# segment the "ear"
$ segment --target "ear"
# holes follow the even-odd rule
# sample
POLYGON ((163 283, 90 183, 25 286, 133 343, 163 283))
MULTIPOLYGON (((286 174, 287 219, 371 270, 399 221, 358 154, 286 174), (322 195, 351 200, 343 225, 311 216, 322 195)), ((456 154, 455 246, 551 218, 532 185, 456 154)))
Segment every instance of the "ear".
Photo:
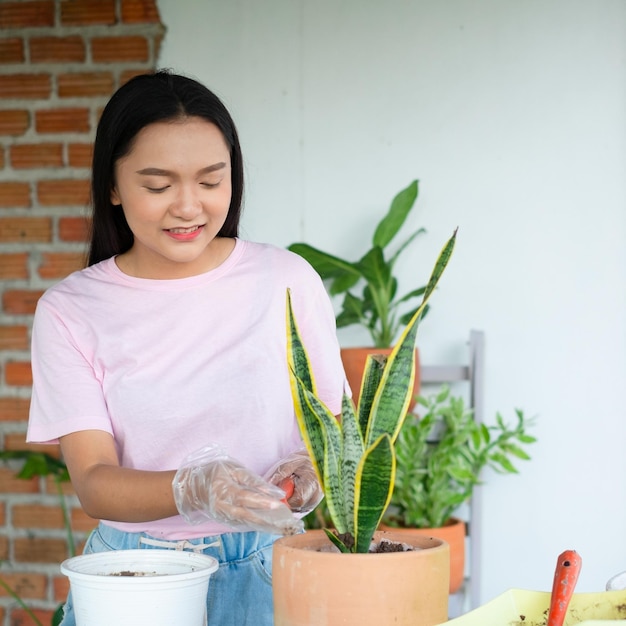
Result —
POLYGON ((112 205, 121 205, 121 200, 115 187, 112 187, 110 195, 110 201, 112 205))

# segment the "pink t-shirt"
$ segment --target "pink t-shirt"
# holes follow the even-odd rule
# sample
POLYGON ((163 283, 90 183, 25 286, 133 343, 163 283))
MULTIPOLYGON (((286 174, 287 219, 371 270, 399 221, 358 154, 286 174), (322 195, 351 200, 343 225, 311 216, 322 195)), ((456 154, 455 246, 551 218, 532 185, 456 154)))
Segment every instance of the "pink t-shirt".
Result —
MULTIPOLYGON (((92 428, 113 434, 122 466, 146 470, 175 470, 188 454, 212 442, 220 443, 229 454, 262 476, 275 462, 302 445, 294 415, 286 362, 286 290, 290 287, 296 318, 314 368, 319 395, 334 414, 339 414, 345 381, 336 338, 334 312, 320 277, 301 257, 281 248, 237 239, 233 252, 221 266, 202 275, 176 280, 155 280, 130 277, 120 271, 112 258, 73 274, 47 291, 37 304, 32 341, 33 390, 27 438, 32 442, 54 442, 64 434, 92 428)), ((232 530, 211 521, 197 526, 188 525, 180 515, 166 519, 143 523, 106 522, 118 529, 172 539, 199 537, 232 530)))

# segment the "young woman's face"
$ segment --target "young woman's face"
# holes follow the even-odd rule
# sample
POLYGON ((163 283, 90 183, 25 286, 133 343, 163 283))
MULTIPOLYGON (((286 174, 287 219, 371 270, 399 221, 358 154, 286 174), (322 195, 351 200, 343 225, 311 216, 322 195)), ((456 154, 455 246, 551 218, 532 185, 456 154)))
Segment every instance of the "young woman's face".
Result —
POLYGON ((121 206, 134 238, 134 244, 128 252, 118 257, 118 263, 124 271, 145 278, 177 278, 195 275, 216 267, 224 260, 225 249, 224 240, 215 239, 226 219, 231 199, 231 165, 228 147, 220 130, 214 125, 200 118, 191 117, 183 120, 154 123, 141 130, 135 138, 130 152, 115 164, 114 187, 111 193, 111 203, 121 206))

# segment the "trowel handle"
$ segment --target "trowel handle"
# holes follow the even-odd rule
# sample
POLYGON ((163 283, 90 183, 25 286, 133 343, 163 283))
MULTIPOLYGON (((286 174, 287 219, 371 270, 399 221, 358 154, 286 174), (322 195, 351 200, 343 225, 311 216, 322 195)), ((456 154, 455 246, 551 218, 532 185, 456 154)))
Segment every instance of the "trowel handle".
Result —
POLYGON ((579 576, 582 565, 582 559, 575 550, 567 550, 559 555, 555 571, 551 597, 550 607, 546 626, 563 626, 564 621, 571 598, 574 592, 575 586, 579 576))

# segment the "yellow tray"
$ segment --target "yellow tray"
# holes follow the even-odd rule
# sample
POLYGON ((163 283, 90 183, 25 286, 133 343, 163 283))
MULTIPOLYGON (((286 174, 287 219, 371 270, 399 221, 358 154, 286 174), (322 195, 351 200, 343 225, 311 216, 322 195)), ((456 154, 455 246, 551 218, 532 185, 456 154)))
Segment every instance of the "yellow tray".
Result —
MULTIPOLYGON (((511 589, 482 606, 457 618, 445 622, 446 626, 545 626, 550 602, 551 593, 516 589, 511 589)), ((605 626, 612 624, 624 626, 626 618, 626 590, 586 593, 574 593, 570 603, 564 625, 605 626)))

